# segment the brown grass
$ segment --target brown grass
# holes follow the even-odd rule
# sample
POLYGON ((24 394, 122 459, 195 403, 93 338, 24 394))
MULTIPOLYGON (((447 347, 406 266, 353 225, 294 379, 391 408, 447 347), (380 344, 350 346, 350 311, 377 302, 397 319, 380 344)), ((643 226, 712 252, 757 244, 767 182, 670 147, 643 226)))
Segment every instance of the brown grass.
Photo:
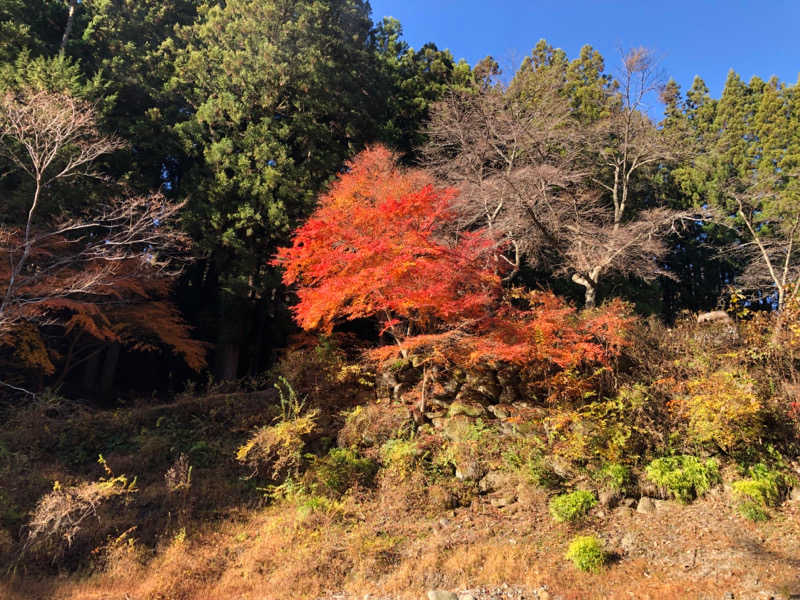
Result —
POLYGON ((719 493, 687 507, 670 503, 653 515, 642 515, 624 507, 598 514, 580 528, 556 524, 549 518, 544 495, 527 505, 498 510, 481 499, 466 507, 444 512, 423 504, 409 504, 409 499, 419 500, 417 490, 404 488, 418 483, 394 481, 371 492, 347 496, 335 509, 305 513, 289 502, 243 513, 164 541, 151 560, 126 541, 111 550, 106 569, 85 579, 59 580, 48 585, 20 578, 0 588, 0 597, 16 600, 39 598, 43 600, 168 600, 190 599, 245 600, 316 598, 342 592, 358 598, 368 593, 402 599, 420 598, 430 588, 460 589, 481 585, 515 584, 547 587, 564 599, 609 598, 653 598, 719 597, 733 590, 739 598, 758 598, 762 589, 774 594, 800 591, 800 560, 795 553, 800 535, 800 507, 787 504, 774 520, 758 525, 742 521, 719 493), (562 556, 569 539, 582 532, 595 532, 617 556, 609 568, 600 576, 578 573, 562 556), (626 545, 620 540, 627 535, 635 541, 626 545))
MULTIPOLYGON (((90 456, 104 443, 97 432, 110 431, 127 445, 136 434, 134 451, 122 448, 106 456, 117 471, 143 475, 129 503, 105 514, 81 549, 92 560, 70 564, 72 574, 58 578, 54 568, 32 563, 20 566, 14 575, 0 581, 0 600, 307 600, 339 594, 361 599, 367 593, 384 598, 419 599, 430 589, 462 589, 485 585, 548 586, 553 596, 566 599, 617 598, 722 598, 726 592, 735 592, 737 600, 800 593, 800 503, 785 503, 768 523, 751 523, 739 517, 729 497, 719 488, 688 507, 668 502, 648 516, 626 508, 596 508, 580 525, 556 524, 547 511, 550 492, 530 485, 518 487, 518 502, 499 510, 470 483, 423 471, 420 465, 404 470, 383 469, 370 489, 352 489, 342 498, 322 500, 305 491, 268 506, 259 492, 241 481, 247 470, 236 464, 235 451, 255 428, 272 422, 273 416, 257 398, 216 398, 164 407, 146 407, 124 414, 86 415, 85 420, 40 419, 39 431, 27 424, 20 435, 0 438, 20 461, 23 452, 31 457, 18 472, 19 488, 29 495, 24 477, 38 476, 36 487, 56 478, 71 485, 97 478, 97 464, 90 478, 47 446, 55 433, 81 441, 90 456), (600 537, 615 557, 602 575, 581 574, 562 556, 574 535, 591 533, 600 537), (189 481, 188 466, 182 465, 179 490, 163 474, 181 461, 182 446, 194 467, 189 481), (214 443, 217 454, 204 465, 191 450, 197 438, 214 443), (456 498, 452 503, 441 500, 448 493, 456 498)), ((374 410, 378 423, 350 421, 354 440, 375 435, 367 446, 377 456, 376 446, 402 422, 374 410)), ((500 447, 484 438, 472 441, 492 469, 501 466, 500 447)), ((416 434, 415 443, 434 455, 444 443, 434 434, 416 434)), ((0 551, 13 545, 7 534, 15 529, 0 526, 0 551)), ((9 496, 21 506, 26 497, 9 487, 9 496)))

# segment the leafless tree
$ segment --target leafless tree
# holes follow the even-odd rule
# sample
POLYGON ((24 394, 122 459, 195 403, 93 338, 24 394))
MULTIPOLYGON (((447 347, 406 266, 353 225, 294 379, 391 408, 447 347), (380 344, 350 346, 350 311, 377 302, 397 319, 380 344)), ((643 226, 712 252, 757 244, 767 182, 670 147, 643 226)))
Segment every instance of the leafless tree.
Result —
POLYGON ((673 229, 682 216, 670 209, 658 208, 641 211, 635 220, 617 224, 608 219, 608 211, 605 204, 594 199, 584 197, 575 207, 575 212, 571 219, 567 220, 564 227, 569 240, 559 272, 571 276, 571 280, 585 288, 584 299, 586 308, 596 305, 598 285, 602 277, 610 273, 639 278, 648 282, 661 276, 671 278, 676 276, 661 266, 660 261, 668 252, 664 234, 673 229))
POLYGON ((674 160, 679 156, 679 141, 656 127, 647 114, 647 100, 661 89, 661 79, 652 52, 643 48, 635 48, 624 54, 617 88, 609 94, 607 115, 592 126, 590 134, 592 142, 586 145, 592 155, 589 160, 597 159, 597 166, 590 178, 591 183, 607 192, 611 205, 605 210, 601 201, 589 202, 578 211, 584 215, 583 220, 575 216, 568 227, 571 232, 570 243, 562 271, 571 275, 571 280, 585 288, 585 306, 594 306, 601 277, 611 272, 640 278, 648 282, 659 276, 674 277, 671 273, 663 269, 659 263, 669 250, 663 240, 665 233, 674 229, 674 224, 688 215, 661 207, 634 211, 631 205, 634 178, 646 169, 658 164, 674 160))
POLYGON ((647 114, 647 99, 653 96, 662 88, 662 80, 652 53, 644 48, 634 48, 622 56, 622 68, 619 75, 619 87, 608 100, 609 108, 608 116, 594 125, 596 150, 604 169, 592 178, 593 182, 609 191, 613 205, 613 225, 618 228, 625 218, 630 207, 630 197, 632 180, 636 173, 648 166, 678 157, 676 140, 669 138, 664 132, 657 129, 647 114))
POLYGON ((512 250, 506 258, 511 267, 509 278, 517 273, 523 260, 538 266, 551 265, 558 260, 561 237, 560 228, 569 205, 560 198, 584 177, 575 167, 576 144, 569 143, 575 132, 570 126, 569 106, 558 95, 558 88, 548 81, 541 83, 524 102, 508 93, 502 85, 479 86, 472 90, 453 92, 434 107, 428 131, 429 142, 425 150, 426 160, 437 176, 459 188, 460 228, 486 227, 496 235, 499 243, 509 245, 512 250))
POLYGON ((461 228, 484 226, 496 233, 498 241, 512 248, 506 257, 513 277, 523 261, 566 275, 585 289, 585 306, 594 307, 601 278, 612 272, 650 280, 658 276, 672 276, 659 265, 668 249, 662 237, 682 215, 664 208, 632 210, 631 204, 634 176, 646 168, 675 157, 674 143, 643 113, 647 97, 659 87, 651 54, 641 48, 624 55, 620 86, 608 89, 606 116, 590 126, 581 125, 574 117, 558 71, 545 69, 528 75, 523 94, 513 93, 499 84, 453 93, 433 108, 426 158, 436 174, 460 188, 461 228))
MULTIPOLYGON (((773 292, 777 294, 776 305, 778 310, 800 293, 800 212, 793 197, 781 197, 781 192, 774 182, 762 180, 749 186, 742 186, 740 181, 726 185, 726 194, 733 202, 736 220, 734 226, 747 241, 735 244, 731 251, 743 258, 746 266, 737 281, 744 290, 755 293, 773 292)), ((730 216, 717 212, 716 217, 718 223, 731 224, 730 216)))
POLYGON ((189 244, 187 238, 169 228, 168 223, 181 206, 159 194, 141 195, 117 194, 108 199, 97 199, 84 209, 65 212, 42 211, 43 201, 53 199, 55 183, 82 176, 98 176, 93 167, 98 158, 123 147, 122 140, 103 134, 97 129, 95 110, 91 104, 64 94, 28 90, 0 96, 0 155, 18 172, 27 176, 33 186, 26 206, 24 223, 0 221, 0 340, 21 323, 47 324, 58 321, 60 308, 68 307, 68 300, 94 295, 110 297, 119 296, 121 276, 130 286, 137 276, 170 275, 174 266, 174 255, 189 244))

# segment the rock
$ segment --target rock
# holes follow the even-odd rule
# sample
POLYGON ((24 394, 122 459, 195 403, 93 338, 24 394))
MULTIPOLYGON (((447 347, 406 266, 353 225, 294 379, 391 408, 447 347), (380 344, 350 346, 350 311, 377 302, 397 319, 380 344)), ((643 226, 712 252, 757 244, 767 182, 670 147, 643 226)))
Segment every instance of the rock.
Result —
POLYGON ((640 498, 635 511, 645 514, 650 514, 656 512, 656 505, 652 498, 644 496, 640 498))
POLYGON ((621 502, 621 505, 628 508, 632 509, 636 507, 637 503, 637 501, 633 498, 623 498, 621 502))
POLYGON ((531 422, 524 421, 514 423, 508 422, 503 422, 501 426, 502 430, 505 434, 526 435, 533 433, 535 427, 531 422))
POLYGON ((524 506, 533 506, 541 501, 541 493, 535 486, 527 482, 520 482, 515 489, 518 502, 524 506))
POLYGON ((547 590, 541 589, 543 590, 539 590, 538 595, 538 600, 550 600, 551 596, 547 590))
POLYGON ((475 596, 469 593, 465 593, 458 596, 458 600, 476 600, 475 596))
POLYGON ((490 471, 479 481, 478 488, 481 493, 490 493, 509 486, 513 483, 511 475, 502 471, 490 471))
POLYGON ((467 460, 456 466, 455 477, 461 481, 477 481, 481 479, 485 473, 485 468, 478 461, 472 460, 467 460))
POLYGON ((474 418, 482 417, 486 416, 486 411, 482 405, 476 402, 469 402, 456 399, 450 406, 448 412, 448 417, 452 417, 460 415, 465 415, 474 418))
POLYGON ((626 554, 631 554, 635 548, 636 542, 636 536, 632 533, 628 531, 621 539, 619 544, 622 551, 626 554))
POLYGON ((728 323, 732 323, 732 319, 727 312, 720 310, 712 311, 699 314, 697 318, 697 322, 701 324, 706 322, 713 323, 718 322, 728 323))
POLYGON ((518 391, 515 387, 506 387, 504 386, 500 395, 498 399, 500 403, 510 405, 512 405, 518 401, 521 396, 518 391))
POLYGON ((447 406, 455 399, 461 386, 461 383, 453 379, 451 379, 444 382, 439 386, 434 388, 432 394, 432 400, 442 405, 447 406))
POLYGON ((790 490, 789 495, 789 500, 793 502, 800 502, 800 487, 794 487, 790 490))
POLYGON ((494 507, 499 508, 503 508, 512 504, 516 502, 517 498, 513 492, 505 492, 496 495, 490 498, 490 502, 494 507))
POLYGON ((611 491, 607 490, 603 490, 598 493, 598 499, 600 504, 608 508, 614 508, 617 504, 619 500, 619 497, 616 492, 611 491))
POLYGON ((442 429, 445 436, 452 441, 464 441, 472 434, 474 423, 472 419, 464 414, 460 414, 446 419, 442 429))
POLYGON ((549 461, 549 466, 556 475, 565 479, 570 479, 572 474, 572 466, 569 461, 559 456, 552 456, 549 461))
POLYGON ((481 372, 477 371, 467 372, 465 385, 469 388, 478 392, 488 398, 497 401, 502 391, 501 386, 497 380, 495 374, 490 371, 481 372))
POLYGON ((435 419, 440 419, 444 417, 445 417, 446 413, 443 411, 431 411, 425 413, 425 417, 430 420, 432 421, 435 419))
POLYGON ((433 395, 432 397, 428 398, 426 402, 430 407, 431 410, 441 410, 446 412, 452 400, 450 399, 441 399, 433 395))
POLYGON ((428 495, 430 502, 434 505, 444 509, 452 509, 458 506, 458 500, 457 496, 447 489, 440 485, 433 485, 428 490, 428 495))
POLYGON ((431 423, 434 429, 438 430, 442 430, 444 427, 447 421, 447 419, 442 417, 437 417, 439 418, 431 418, 431 423))
POLYGON ((653 502, 657 511, 662 511, 668 508, 669 504, 669 502, 665 500, 654 499, 653 502))
POLYGON ((487 409, 496 418, 501 420, 509 418, 512 413, 514 407, 509 404, 498 404, 496 405, 490 405, 487 409))
POLYGON ((427 592, 427 596, 428 600, 459 600, 458 595, 452 592, 441 590, 431 590, 427 592))

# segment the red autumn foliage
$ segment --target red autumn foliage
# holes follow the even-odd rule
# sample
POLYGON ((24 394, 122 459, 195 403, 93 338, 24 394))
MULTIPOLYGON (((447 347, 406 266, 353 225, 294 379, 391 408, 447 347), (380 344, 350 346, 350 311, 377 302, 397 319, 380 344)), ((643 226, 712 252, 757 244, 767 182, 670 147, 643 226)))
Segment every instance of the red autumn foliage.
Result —
POLYGON ((294 308, 295 319, 306 330, 317 329, 328 332, 340 321, 376 316, 397 341, 435 327, 437 323, 480 317, 492 306, 500 292, 500 277, 487 267, 492 258, 492 241, 481 234, 467 234, 452 239, 441 230, 452 219, 451 202, 456 190, 436 187, 419 171, 404 171, 396 166, 392 154, 384 147, 374 147, 360 154, 320 201, 319 207, 307 222, 295 232, 292 246, 280 249, 274 263, 284 267, 284 284, 297 286, 299 302, 294 308))
POLYGON ((390 151, 376 146, 358 155, 325 195, 309 221, 295 232, 292 246, 280 249, 273 263, 284 267, 284 284, 296 286, 299 302, 293 309, 297 323, 306 330, 330 331, 338 322, 367 317, 378 319, 397 344, 374 349, 370 355, 383 360, 398 352, 425 351, 430 360, 471 366, 487 362, 527 365, 544 362, 565 370, 586 363, 605 363, 621 349, 629 318, 621 301, 582 315, 551 293, 504 292, 496 252, 497 244, 486 229, 458 234, 445 233, 454 218, 452 203, 457 191, 438 187, 421 171, 400 169, 390 151))

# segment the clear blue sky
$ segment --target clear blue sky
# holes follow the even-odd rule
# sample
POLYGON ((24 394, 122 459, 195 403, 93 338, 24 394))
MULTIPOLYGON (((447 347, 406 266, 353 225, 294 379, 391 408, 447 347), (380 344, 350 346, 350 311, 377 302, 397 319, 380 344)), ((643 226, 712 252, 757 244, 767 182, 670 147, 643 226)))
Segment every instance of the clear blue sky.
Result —
POLYGON ((508 71, 511 65, 518 66, 540 38, 545 38, 552 46, 563 48, 572 59, 583 45, 592 44, 605 58, 608 72, 617 67, 620 47, 646 46, 656 51, 665 74, 674 78, 685 92, 697 74, 709 85, 712 96, 718 98, 729 70, 733 69, 747 81, 755 74, 766 80, 773 75, 790 84, 796 84, 800 67, 800 0, 697 0, 693 1, 601 0, 370 0, 374 21, 392 15, 403 24, 406 42, 416 48, 431 40, 440 48, 449 48, 456 59, 465 58, 471 65, 490 53, 508 71))

